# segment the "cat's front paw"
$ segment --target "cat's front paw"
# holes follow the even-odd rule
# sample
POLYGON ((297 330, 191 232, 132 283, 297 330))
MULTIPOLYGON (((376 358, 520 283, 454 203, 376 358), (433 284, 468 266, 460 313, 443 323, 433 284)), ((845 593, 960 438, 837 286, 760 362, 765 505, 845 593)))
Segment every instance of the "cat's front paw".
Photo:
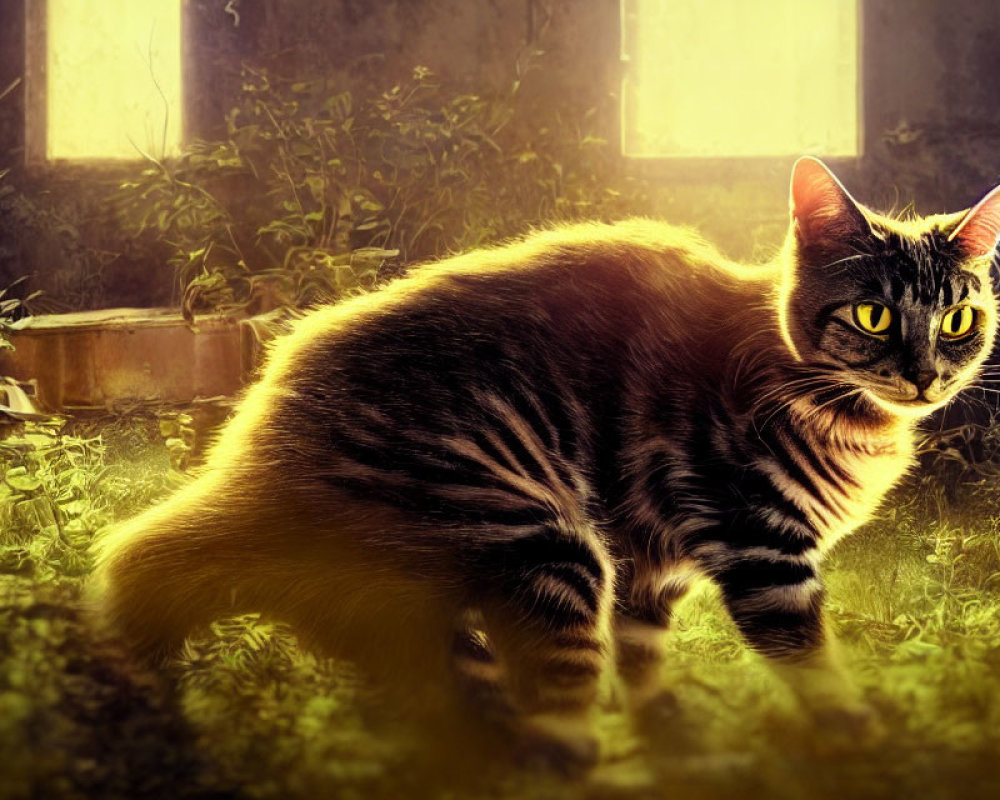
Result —
POLYGON ((887 731, 877 710, 861 700, 854 700, 850 702, 816 706, 810 710, 811 721, 825 734, 831 738, 853 746, 864 746, 878 744, 886 738, 887 731))
POLYGON ((515 748, 516 759, 523 766, 534 769, 552 770, 568 776, 580 776, 585 774, 599 762, 601 755, 600 741, 588 721, 551 714, 538 714, 526 718, 521 724, 515 748))
POLYGON ((653 736, 668 731, 673 731, 682 715, 680 704, 677 694, 673 690, 663 688, 642 699, 642 703, 634 703, 631 712, 639 732, 647 736, 653 736))

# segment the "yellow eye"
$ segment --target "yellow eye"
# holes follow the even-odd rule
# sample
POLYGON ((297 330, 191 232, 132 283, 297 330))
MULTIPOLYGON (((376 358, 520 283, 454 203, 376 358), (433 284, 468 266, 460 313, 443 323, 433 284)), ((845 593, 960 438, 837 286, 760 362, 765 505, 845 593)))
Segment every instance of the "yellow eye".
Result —
POLYGON ((976 310, 969 306, 960 306, 947 312, 942 320, 941 327, 941 334, 943 338, 953 340, 962 338, 969 334, 973 327, 976 317, 976 310))
POLYGON ((892 321, 892 314, 889 308, 882 304, 871 302, 865 302, 854 305, 854 317, 856 325, 867 333, 875 335, 886 335, 892 321))

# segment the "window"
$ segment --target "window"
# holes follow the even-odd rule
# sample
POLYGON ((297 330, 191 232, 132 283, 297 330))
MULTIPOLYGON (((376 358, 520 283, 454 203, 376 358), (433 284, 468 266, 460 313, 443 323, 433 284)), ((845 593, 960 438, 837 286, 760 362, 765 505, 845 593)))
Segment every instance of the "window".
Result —
POLYGON ((138 159, 147 154, 159 158, 179 151, 182 139, 181 96, 181 0, 32 0, 28 5, 28 151, 30 160, 79 159, 138 159))
POLYGON ((858 28, 858 0, 622 0, 622 56, 625 68, 622 96, 622 150, 629 157, 739 157, 800 155, 849 156, 859 155, 858 28))

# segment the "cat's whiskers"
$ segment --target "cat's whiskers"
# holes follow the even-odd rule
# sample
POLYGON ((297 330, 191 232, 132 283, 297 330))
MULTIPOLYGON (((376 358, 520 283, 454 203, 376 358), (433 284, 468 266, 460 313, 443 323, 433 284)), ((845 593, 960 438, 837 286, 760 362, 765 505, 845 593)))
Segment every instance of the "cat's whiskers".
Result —
POLYGON ((818 416, 828 407, 837 402, 856 396, 862 396, 865 390, 863 387, 855 386, 845 383, 837 384, 836 388, 846 389, 847 391, 813 407, 813 415, 818 416))
MULTIPOLYGON (((957 405, 969 407, 975 407, 975 409, 981 409, 987 412, 994 412, 995 405, 986 400, 987 387, 973 385, 969 387, 956 396, 952 401, 957 405), (979 390, 983 391, 983 397, 976 397, 973 393, 979 390)), ((942 430, 944 421, 942 417, 942 430)))
MULTIPOLYGON (((759 426, 754 423, 754 428, 758 435, 762 433, 770 422, 779 414, 790 409, 797 402, 824 390, 831 390, 850 385, 840 382, 831 383, 828 378, 817 377, 798 379, 781 385, 770 393, 771 398, 779 393, 783 395, 783 399, 771 412, 759 426)), ((758 405, 758 409, 767 402, 763 402, 758 405)), ((833 399, 840 399, 840 394, 833 399)))
MULTIPOLYGON (((829 263, 820 268, 825 271, 829 270, 834 267, 850 262, 870 258, 871 254, 867 252, 858 251, 853 255, 848 256, 829 263)), ((845 268, 840 270, 836 270, 836 272, 843 272, 845 268)))
POLYGON ((1000 389, 989 387, 981 386, 977 386, 973 387, 981 391, 1000 395, 1000 389))
POLYGON ((815 390, 811 389, 801 390, 789 393, 779 402, 763 422, 757 425, 755 418, 753 424, 755 433, 759 436, 764 432, 770 422, 784 412, 788 410, 797 402, 809 396, 815 390))
POLYGON ((807 393, 815 389, 826 388, 829 384, 829 380, 826 376, 814 375, 809 375, 778 383, 773 388, 765 392, 760 396, 751 409, 751 413, 757 413, 774 398, 778 396, 786 397, 789 392, 795 393, 801 391, 807 393))

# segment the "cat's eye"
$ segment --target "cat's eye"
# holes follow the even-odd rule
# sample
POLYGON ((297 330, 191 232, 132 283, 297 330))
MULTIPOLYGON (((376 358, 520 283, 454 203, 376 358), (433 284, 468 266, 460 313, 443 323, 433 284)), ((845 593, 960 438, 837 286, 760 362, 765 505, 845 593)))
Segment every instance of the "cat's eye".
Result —
POLYGON ((864 302, 854 305, 854 322, 860 329, 869 334, 878 336, 887 334, 892 322, 892 312, 888 307, 882 304, 873 302, 864 302))
POLYGON ((970 333, 976 320, 976 311, 970 306, 959 306, 948 311, 942 319, 940 331, 943 338, 953 340, 962 339, 970 333))

